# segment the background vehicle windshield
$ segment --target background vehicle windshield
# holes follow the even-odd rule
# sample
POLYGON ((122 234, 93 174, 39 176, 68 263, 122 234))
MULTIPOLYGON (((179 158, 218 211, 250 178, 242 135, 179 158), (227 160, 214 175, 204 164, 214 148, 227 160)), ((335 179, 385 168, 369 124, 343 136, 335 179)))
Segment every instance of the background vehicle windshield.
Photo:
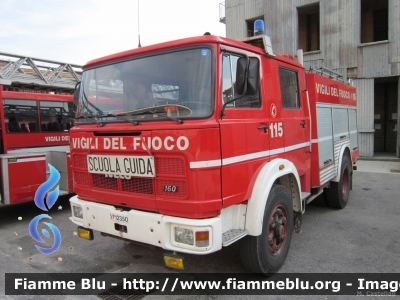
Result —
MULTIPOLYGON (((77 112, 77 117, 82 116, 93 118, 111 114, 121 114, 131 112, 143 108, 161 105, 174 104, 186 106, 192 110, 191 114, 182 118, 195 118, 209 116, 213 109, 213 89, 212 80, 213 76, 212 67, 212 51, 208 48, 198 48, 194 49, 183 50, 121 62, 88 70, 83 73, 77 112)), ((158 118, 163 118, 162 113, 158 118)))

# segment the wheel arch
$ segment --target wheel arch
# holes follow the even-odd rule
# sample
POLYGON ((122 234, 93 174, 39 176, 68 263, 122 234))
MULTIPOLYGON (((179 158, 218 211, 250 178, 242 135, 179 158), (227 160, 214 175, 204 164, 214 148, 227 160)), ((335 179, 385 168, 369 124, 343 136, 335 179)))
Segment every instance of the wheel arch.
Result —
MULTIPOLYGON (((350 162, 352 161, 351 156, 351 152, 349 146, 350 145, 343 145, 341 149, 340 148, 340 153, 338 157, 339 159, 337 166, 337 173, 336 175, 331 181, 335 182, 339 182, 341 177, 341 169, 343 157, 346 156, 344 155, 348 156, 350 162)), ((351 173, 352 175, 352 170, 351 173)))
POLYGON ((262 231, 263 220, 265 208, 269 194, 274 183, 281 185, 287 188, 292 200, 294 211, 302 211, 300 180, 296 167, 293 163, 285 159, 278 158, 266 163, 261 169, 256 179, 247 205, 245 229, 247 230, 249 235, 254 236, 260 235, 262 231))

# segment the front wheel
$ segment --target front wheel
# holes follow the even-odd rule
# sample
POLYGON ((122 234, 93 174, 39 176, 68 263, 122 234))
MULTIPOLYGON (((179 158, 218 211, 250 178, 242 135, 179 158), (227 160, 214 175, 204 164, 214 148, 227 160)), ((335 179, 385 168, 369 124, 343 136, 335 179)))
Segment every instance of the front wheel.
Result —
POLYGON ((327 199, 329 206, 336 208, 343 208, 347 205, 349 197, 351 184, 351 164, 347 155, 343 155, 342 162, 340 172, 340 178, 339 182, 330 182, 330 188, 327 189, 327 199))
POLYGON ((277 272, 283 265, 289 250, 294 224, 292 203, 289 193, 285 187, 278 185, 274 185, 268 197, 263 219, 262 232, 260 236, 247 236, 240 241, 240 251, 241 259, 246 268, 253 272, 258 273, 268 274, 277 272))

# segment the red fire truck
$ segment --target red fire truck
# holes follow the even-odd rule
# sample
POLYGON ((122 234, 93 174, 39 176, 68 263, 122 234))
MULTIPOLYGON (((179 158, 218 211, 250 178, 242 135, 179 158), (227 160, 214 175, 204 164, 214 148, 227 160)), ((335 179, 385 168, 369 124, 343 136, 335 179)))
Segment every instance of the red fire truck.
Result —
POLYGON ((52 61, 29 58, 13 54, 0 53, 1 58, 6 57, 12 61, 0 63, 0 124, 1 132, 0 136, 1 188, 1 204, 5 205, 25 202, 33 200, 38 187, 47 180, 49 173, 48 163, 52 164, 60 172, 61 178, 59 182, 60 195, 73 193, 73 186, 71 170, 69 166, 69 131, 73 124, 74 113, 73 106, 73 95, 74 87, 79 78, 70 76, 70 72, 64 72, 68 68, 73 71, 71 66, 52 61), (61 65, 58 70, 49 66, 61 65))
POLYGON ((73 95, 59 95, 36 93, 0 91, 0 97, 2 101, 0 108, 0 113, 2 121, 1 142, 1 152, 2 204, 14 204, 33 200, 37 189, 47 178, 48 168, 47 164, 50 163, 60 171, 63 176, 60 181, 60 195, 73 192, 72 177, 69 170, 67 161, 69 154, 69 130, 73 123, 72 107, 73 103, 73 95))
POLYGON ((306 72, 305 68, 288 55, 274 55, 268 37, 262 35, 239 41, 208 35, 169 42, 131 50, 91 61, 83 69, 75 127, 71 130, 70 141, 76 195, 70 199, 73 222, 78 225, 78 236, 89 240, 93 239, 93 230, 101 232, 101 235, 158 246, 172 252, 164 257, 167 267, 184 268, 182 255, 176 253, 210 254, 239 240, 242 261, 249 270, 260 273, 277 272, 283 264, 288 252, 293 231, 300 232, 305 205, 325 191, 329 205, 338 208, 346 207, 352 184, 353 165, 358 157, 356 117, 356 91, 354 87, 320 75, 306 72))

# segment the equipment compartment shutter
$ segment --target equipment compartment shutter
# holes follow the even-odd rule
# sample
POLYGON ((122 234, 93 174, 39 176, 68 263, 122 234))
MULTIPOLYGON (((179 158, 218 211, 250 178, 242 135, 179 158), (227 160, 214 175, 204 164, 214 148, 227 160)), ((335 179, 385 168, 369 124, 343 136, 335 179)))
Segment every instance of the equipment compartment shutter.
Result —
POLYGON ((349 127, 348 116, 348 112, 347 108, 333 108, 333 118, 334 140, 335 142, 347 137, 348 139, 349 137, 349 127))
POLYGON ((348 110, 349 114, 349 121, 350 139, 350 143, 351 151, 353 151, 357 149, 358 148, 358 144, 357 125, 357 116, 356 109, 350 109, 348 110))
POLYGON ((319 167, 321 168, 328 164, 333 162, 334 156, 333 150, 332 129, 332 109, 329 107, 321 107, 317 106, 317 113, 318 135, 319 159, 319 167))

